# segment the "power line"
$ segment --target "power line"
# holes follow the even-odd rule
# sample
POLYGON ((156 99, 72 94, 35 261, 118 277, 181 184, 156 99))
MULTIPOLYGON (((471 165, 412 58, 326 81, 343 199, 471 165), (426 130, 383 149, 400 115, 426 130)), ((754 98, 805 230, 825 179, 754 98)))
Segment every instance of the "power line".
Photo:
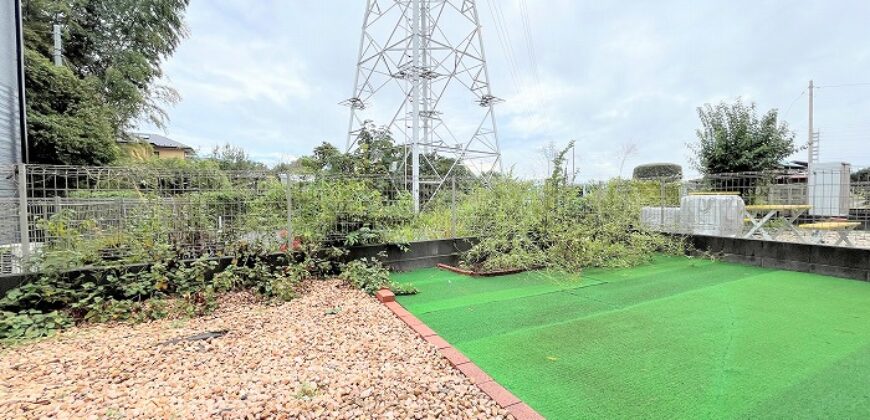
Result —
POLYGON ((787 111, 783 116, 783 120, 787 120, 787 119, 795 104, 802 98, 806 95, 808 89, 804 89, 798 97, 792 102, 787 111))
POLYGON ((817 89, 835 88, 856 87, 870 87, 870 82, 866 83, 856 83, 844 84, 832 85, 816 86, 817 89))
POLYGON ((509 33, 496 9, 498 6, 497 0, 488 0, 487 4, 493 19, 499 44, 505 56, 514 86, 515 92, 519 93, 520 89, 520 78, 518 68, 513 50, 509 33))
POLYGON ((531 27, 530 17, 526 0, 519 0, 519 7, 526 44, 530 61, 530 65, 535 82, 538 87, 541 85, 537 55, 531 27))
POLYGON ((505 38, 508 47, 516 69, 518 74, 522 74, 519 71, 519 66, 517 66, 516 53, 513 40, 511 36, 511 33, 508 29, 507 20, 502 10, 499 2, 495 0, 491 0, 489 2, 493 9, 505 38))

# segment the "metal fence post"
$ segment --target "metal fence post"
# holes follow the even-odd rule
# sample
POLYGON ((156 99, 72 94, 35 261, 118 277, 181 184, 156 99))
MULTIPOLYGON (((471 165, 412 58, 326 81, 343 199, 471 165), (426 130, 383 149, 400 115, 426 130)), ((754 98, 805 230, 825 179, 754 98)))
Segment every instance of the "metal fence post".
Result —
POLYGON ((17 164, 19 209, 19 223, 21 254, 21 263, 22 271, 24 271, 24 265, 30 257, 30 236, 28 219, 28 215, 27 178, 27 164, 17 164))
POLYGON ((290 174, 287 174, 287 240, 291 247, 293 245, 293 184, 290 178, 290 174))
POLYGON ((456 179, 455 174, 451 179, 451 191, 452 195, 451 200, 451 226, 450 231, 451 239, 456 239, 456 179))
POLYGON ((666 204, 665 189, 665 180, 661 178, 659 179, 660 185, 660 227, 663 231, 665 227, 665 208, 666 204))

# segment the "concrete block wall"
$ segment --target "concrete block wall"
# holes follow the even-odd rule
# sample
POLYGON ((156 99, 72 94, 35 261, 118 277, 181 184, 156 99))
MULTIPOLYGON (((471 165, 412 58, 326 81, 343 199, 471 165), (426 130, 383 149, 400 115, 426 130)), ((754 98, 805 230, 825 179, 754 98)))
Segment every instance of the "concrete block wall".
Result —
POLYGON ((397 245, 376 245, 351 248, 348 259, 352 260, 362 258, 378 258, 391 270, 401 272, 434 267, 440 263, 454 265, 458 263, 460 254, 470 249, 477 241, 473 238, 460 238, 443 240, 416 242, 401 246, 397 245), (386 253, 386 258, 381 258, 382 253, 386 253))
POLYGON ((721 258, 726 261, 770 268, 818 274, 865 281, 870 281, 870 249, 851 248, 783 242, 778 242, 736 238, 727 238, 695 235, 686 237, 698 252, 708 252, 721 258))

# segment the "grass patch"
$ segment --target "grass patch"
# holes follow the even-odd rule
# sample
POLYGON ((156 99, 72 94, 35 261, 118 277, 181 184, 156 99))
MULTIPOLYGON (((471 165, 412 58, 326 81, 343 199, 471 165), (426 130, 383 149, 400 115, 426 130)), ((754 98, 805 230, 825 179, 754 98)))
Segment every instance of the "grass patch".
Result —
POLYGON ((870 411, 870 357, 870 285, 859 282, 703 260, 662 256, 652 264, 632 269, 587 271, 581 276, 567 277, 554 273, 527 273, 519 278, 469 279, 449 273, 425 271, 393 277, 399 283, 413 278, 421 294, 398 299, 403 305, 482 367, 485 371, 548 418, 615 418, 662 417, 672 418, 797 417, 853 418, 870 411))

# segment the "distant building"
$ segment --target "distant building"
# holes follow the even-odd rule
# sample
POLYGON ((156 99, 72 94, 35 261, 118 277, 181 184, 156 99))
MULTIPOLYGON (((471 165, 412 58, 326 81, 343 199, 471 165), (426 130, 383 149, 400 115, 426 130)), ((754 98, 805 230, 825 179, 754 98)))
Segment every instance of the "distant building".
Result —
POLYGON ((179 159, 183 160, 195 154, 195 150, 191 147, 161 135, 141 133, 133 134, 133 141, 127 140, 118 141, 122 144, 132 145, 137 141, 150 145, 153 149, 154 156, 163 159, 179 159))

